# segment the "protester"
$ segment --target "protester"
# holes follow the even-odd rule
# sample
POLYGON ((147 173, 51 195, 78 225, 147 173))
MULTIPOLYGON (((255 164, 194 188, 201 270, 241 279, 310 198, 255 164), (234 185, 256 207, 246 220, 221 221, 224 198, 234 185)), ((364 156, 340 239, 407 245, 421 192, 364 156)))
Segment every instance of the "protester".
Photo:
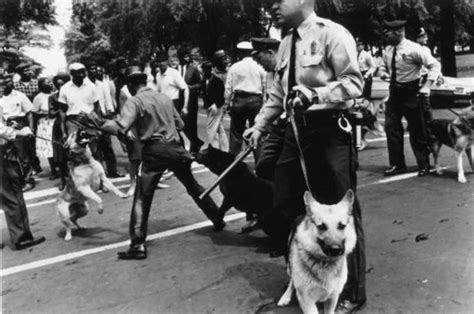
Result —
POLYGON ((242 135, 245 129, 246 122, 252 127, 255 117, 261 108, 265 91, 265 80, 266 74, 262 67, 255 62, 251 56, 252 46, 250 42, 241 42, 237 45, 241 58, 241 60, 233 64, 229 69, 226 80, 225 87, 225 105, 229 107, 229 114, 231 118, 229 152, 236 155, 241 151, 243 140, 242 135))
MULTIPOLYGON (((277 75, 270 96, 255 120, 255 125, 245 132, 253 146, 257 146, 268 125, 283 112, 286 106, 294 106, 297 113, 294 120, 295 124, 287 127, 282 152, 275 169, 274 212, 263 223, 268 225, 271 237, 276 246, 271 256, 286 254, 288 237, 292 225, 298 216, 306 213, 303 198, 303 192, 310 190, 318 202, 325 204, 334 204, 341 200, 349 188, 356 192, 356 178, 354 152, 348 119, 348 107, 353 104, 353 99, 362 94, 363 79, 358 66, 355 40, 345 28, 329 20, 318 17, 314 12, 315 0, 283 0, 274 2, 272 8, 277 17, 278 24, 285 29, 291 30, 282 41, 278 54, 277 75), (299 133, 297 142, 293 125, 299 133), (293 102, 295 95, 301 100, 293 102)), ((353 214, 357 236, 357 246, 348 259, 348 279, 340 298, 338 312, 349 312, 361 307, 366 303, 364 236, 361 221, 361 209, 356 196, 353 207, 353 214)))
MULTIPOLYGON (((197 120, 198 116, 198 96, 201 83, 201 74, 197 67, 195 67, 191 61, 188 50, 184 48, 178 50, 179 65, 177 69, 187 85, 189 90, 188 111, 187 116, 183 118, 185 125, 184 132, 190 142, 190 152, 194 154, 198 153, 200 148, 203 144, 203 142, 198 136, 197 120)), ((179 105, 184 107, 185 94, 185 90, 180 90, 179 101, 184 103, 179 105)))
MULTIPOLYGON (((204 108, 207 112, 207 123, 206 127, 208 143, 214 147, 223 151, 228 151, 228 139, 223 124, 224 112, 223 108, 224 102, 224 81, 211 71, 213 66, 211 62, 205 62, 202 64, 203 76, 201 86, 204 108)), ((222 64, 216 64, 217 67, 221 68, 222 64)))
POLYGON ((388 45, 385 50, 384 59, 379 75, 383 79, 390 79, 390 96, 386 104, 385 117, 385 129, 386 133, 390 167, 384 173, 388 176, 402 173, 407 170, 406 166, 403 146, 404 142, 404 129, 402 123, 402 116, 407 120, 410 137, 410 141, 418 166, 418 176, 426 176, 429 172, 429 160, 428 137, 425 126, 423 109, 424 103, 428 101, 431 86, 437 79, 441 72, 440 63, 429 53, 419 45, 405 38, 405 27, 406 21, 397 20, 385 22, 385 32, 388 45), (424 65, 428 70, 427 82, 420 88, 421 69, 424 65))
POLYGON ((69 74, 61 73, 53 77, 52 81, 56 91, 52 94, 50 96, 48 100, 49 104, 49 117, 55 120, 52 133, 53 145, 53 156, 54 164, 59 167, 60 173, 60 182, 58 187, 61 192, 66 184, 66 179, 68 170, 67 165, 67 153, 64 148, 63 145, 67 137, 67 134, 65 126, 66 108, 61 108, 59 101, 58 103, 60 89, 64 84, 70 80, 69 74))
POLYGON ((53 85, 50 79, 46 78, 41 78, 38 82, 39 92, 35 97, 33 101, 33 107, 32 111, 34 114, 37 122, 36 135, 36 154, 38 157, 47 158, 51 169, 50 180, 54 180, 59 177, 53 157, 53 128, 55 120, 49 117, 49 98, 53 89, 53 85))
POLYGON ((34 140, 33 132, 34 128, 34 119, 32 111, 33 105, 25 94, 13 89, 14 85, 12 79, 12 75, 7 75, 2 79, 3 91, 3 96, 0 100, 0 107, 2 107, 3 113, 3 117, 6 121, 7 126, 10 126, 17 130, 20 130, 26 127, 32 131, 32 134, 27 136, 17 136, 12 140, 12 144, 20 161, 23 178, 23 191, 27 191, 33 189, 35 186, 35 182, 32 171, 32 159, 34 155, 32 151, 35 146, 31 144, 34 140))
MULTIPOLYGON (((127 134, 132 127, 136 127, 138 137, 143 144, 141 170, 138 180, 133 203, 130 224, 130 232, 131 242, 129 250, 124 252, 119 252, 119 259, 142 259, 148 257, 145 243, 147 232, 148 219, 155 188, 165 170, 169 167, 186 188, 188 193, 209 219, 213 222, 215 230, 220 231, 225 225, 222 215, 209 195, 201 200, 198 196, 205 190, 194 178, 191 171, 192 156, 187 152, 179 141, 178 129, 183 129, 183 123, 172 101, 168 96, 154 91, 146 86, 148 76, 142 72, 138 66, 130 66, 128 70, 128 77, 127 86, 132 96, 125 104, 121 116, 116 120, 109 120, 104 123, 100 120, 95 123, 102 124, 101 130, 115 134, 127 134)), ((97 115, 89 115, 93 121, 97 115)))

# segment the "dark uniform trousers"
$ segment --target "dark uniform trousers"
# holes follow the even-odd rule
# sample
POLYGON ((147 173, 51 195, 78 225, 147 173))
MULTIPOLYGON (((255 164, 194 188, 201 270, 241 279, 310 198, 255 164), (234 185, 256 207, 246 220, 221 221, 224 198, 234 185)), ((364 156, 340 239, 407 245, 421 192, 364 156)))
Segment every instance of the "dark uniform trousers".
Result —
MULTIPOLYGON (((196 91, 189 89, 188 113, 184 120, 185 126, 183 131, 188 138, 190 142, 190 152, 198 152, 199 148, 203 143, 203 141, 199 139, 197 129, 198 105, 198 95, 196 91)), ((180 91, 180 102, 182 96, 184 102, 184 92, 180 91)))
POLYGON ((280 156, 283 146, 285 137, 287 122, 286 120, 279 119, 276 124, 272 124, 269 128, 269 133, 265 140, 259 149, 259 157, 255 167, 255 171, 257 176, 267 180, 274 181, 276 164, 280 156))
POLYGON ((247 120, 250 128, 253 126, 255 117, 261 109, 262 103, 262 96, 260 95, 241 92, 235 92, 230 110, 231 124, 230 129, 229 152, 236 155, 239 154, 242 148, 243 139, 242 135, 246 128, 246 124, 247 120))
POLYGON ((210 220, 215 223, 220 221, 223 215, 219 213, 218 208, 210 196, 205 197, 202 201, 198 197, 205 190, 194 178, 191 171, 191 167, 192 157, 184 148, 181 144, 173 142, 171 143, 165 143, 157 140, 145 143, 142 152, 143 157, 141 167, 141 173, 138 178, 131 214, 129 230, 131 241, 131 246, 144 243, 146 239, 147 231, 147 226, 150 209, 156 187, 163 173, 166 169, 170 169, 185 187, 187 192, 210 220))
POLYGON ((431 110, 423 108, 430 105, 426 97, 418 96, 418 82, 414 88, 394 87, 392 83, 390 86, 390 97, 386 104, 385 119, 385 127, 389 157, 389 162, 391 166, 406 167, 404 152, 404 129, 402 123, 402 118, 405 117, 408 124, 408 130, 410 137, 410 143, 419 169, 426 169, 429 165, 429 156, 427 127, 425 124, 425 119, 430 119, 431 110))
MULTIPOLYGON (((5 145, 0 145, 0 156, 1 160, 0 171, 0 204, 4 211, 7 225, 11 240, 13 244, 33 239, 29 226, 29 222, 27 210, 22 190, 23 182, 23 178, 19 163, 11 160, 12 158, 5 159, 5 145)), ((10 155, 14 160, 15 156, 10 155)))
MULTIPOLYGON (((35 138, 32 136, 18 136, 11 142, 15 148, 16 153, 21 163, 21 172, 24 178, 26 183, 34 184, 34 181, 32 172, 34 164, 34 159, 36 155, 35 148, 35 138)), ((28 125, 27 117, 15 117, 7 120, 7 125, 11 126, 12 122, 16 122, 19 126, 20 129, 28 125)))
MULTIPOLYGON (((326 111, 306 115, 306 125, 297 125, 308 174, 311 190, 318 202, 328 204, 338 203, 349 189, 356 191, 357 182, 355 167, 354 148, 352 142, 352 135, 340 129, 337 123, 338 116, 343 111, 326 111)), ((269 233, 275 244, 281 248, 285 246, 292 228, 298 216, 305 214, 305 208, 303 194, 307 190, 300 164, 299 153, 292 127, 289 125, 286 130, 283 149, 276 166, 275 175, 274 211, 263 216, 263 229, 269 233)), ((357 238, 357 244, 353 252, 348 257, 348 279, 342 294, 341 298, 348 299, 354 302, 365 301, 366 297, 365 284, 365 243, 362 225, 361 210, 357 196, 353 206, 353 214, 357 238)))

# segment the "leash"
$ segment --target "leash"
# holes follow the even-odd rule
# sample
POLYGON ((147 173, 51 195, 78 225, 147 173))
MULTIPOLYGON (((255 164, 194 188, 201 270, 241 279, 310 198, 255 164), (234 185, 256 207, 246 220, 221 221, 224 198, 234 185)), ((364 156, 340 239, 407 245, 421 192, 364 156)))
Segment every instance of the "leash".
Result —
POLYGON ((464 122, 472 129, 472 125, 471 125, 470 121, 463 116, 452 109, 450 108, 448 108, 449 111, 459 118, 464 122))
POLYGON ((49 139, 35 135, 32 135, 36 138, 42 140, 51 142, 55 144, 62 145, 63 145, 63 143, 50 139, 49 139))

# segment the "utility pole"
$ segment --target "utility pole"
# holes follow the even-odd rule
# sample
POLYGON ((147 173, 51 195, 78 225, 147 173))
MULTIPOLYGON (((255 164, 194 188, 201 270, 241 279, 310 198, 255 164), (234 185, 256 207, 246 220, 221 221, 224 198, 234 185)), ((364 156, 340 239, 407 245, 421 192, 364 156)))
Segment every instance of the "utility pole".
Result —
POLYGON ((438 0, 440 7, 440 37, 441 41, 440 44, 440 48, 442 71, 444 75, 449 76, 456 77, 457 75, 455 52, 455 39, 454 16, 454 0, 438 0))

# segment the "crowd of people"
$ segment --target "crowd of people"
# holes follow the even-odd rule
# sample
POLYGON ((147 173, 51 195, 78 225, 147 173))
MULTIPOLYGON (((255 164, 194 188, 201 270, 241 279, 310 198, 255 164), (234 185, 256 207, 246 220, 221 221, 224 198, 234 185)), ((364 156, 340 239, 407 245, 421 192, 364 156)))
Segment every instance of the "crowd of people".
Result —
MULTIPOLYGON (((110 135, 117 135, 128 155, 131 186, 128 193, 134 196, 130 226, 131 246, 126 252, 119 252, 119 259, 142 259, 147 257, 146 245, 147 221, 155 189, 166 172, 173 172, 202 211, 213 223, 217 232, 226 226, 218 207, 210 197, 198 198, 204 189, 193 176, 190 164, 204 143, 236 155, 242 150, 245 138, 254 147, 255 171, 258 176, 274 182, 273 212, 259 223, 264 224, 274 246, 270 256, 280 256, 286 254, 288 236, 297 217, 305 213, 303 194, 308 189, 320 203, 332 204, 340 200, 349 188, 356 192, 357 155, 350 121, 355 99, 363 97, 367 103, 371 103, 371 79, 376 75, 389 82, 390 95, 385 107, 385 130, 381 129, 376 118, 371 126, 387 136, 389 166, 384 175, 394 175, 406 171, 403 143, 402 117, 407 118, 411 144, 417 161, 419 177, 429 172, 429 122, 431 114, 428 98, 430 87, 441 74, 440 64, 422 44, 426 42, 426 33, 421 29, 419 36, 421 45, 405 38, 405 21, 392 21, 384 23, 388 46, 380 57, 375 57, 341 25, 317 16, 313 10, 314 1, 283 0, 274 2, 273 8, 277 13, 277 24, 288 31, 281 42, 270 38, 256 38, 238 43, 239 61, 231 64, 225 50, 216 50, 208 60, 202 60, 199 48, 164 51, 155 55, 145 69, 132 60, 117 59, 109 75, 104 66, 91 60, 69 64, 69 74, 61 73, 52 78, 33 79, 29 65, 22 63, 16 69, 18 77, 15 83, 13 74, 5 74, 1 80, 2 138, 12 145, 2 144, 2 156, 2 179, 15 177, 13 188, 2 184, 2 207, 7 210, 9 226, 24 224, 10 230, 12 241, 18 249, 39 243, 42 238, 34 239, 28 229, 27 212, 21 192, 34 188, 34 176, 42 172, 38 157, 48 158, 52 179, 60 178, 59 189, 63 188, 67 178, 67 154, 62 145, 67 135, 88 126, 94 138, 90 145, 94 158, 105 163, 108 177, 120 177, 110 135), (206 134, 200 137, 196 129, 200 99, 207 114, 206 134), (227 113, 230 117, 230 134, 228 138, 222 120, 227 113), (17 228, 25 230, 25 235, 18 236, 17 228), (189 143, 189 149, 184 149, 185 137, 189 143)), ((353 209, 357 235, 357 247, 348 259, 349 277, 341 298, 340 309, 354 310, 366 302, 364 235, 361 222, 361 207, 356 196, 353 209)), ((249 216, 248 228, 256 225, 255 217, 249 216)), ((378 112, 377 108, 370 111, 373 119, 378 112)))

